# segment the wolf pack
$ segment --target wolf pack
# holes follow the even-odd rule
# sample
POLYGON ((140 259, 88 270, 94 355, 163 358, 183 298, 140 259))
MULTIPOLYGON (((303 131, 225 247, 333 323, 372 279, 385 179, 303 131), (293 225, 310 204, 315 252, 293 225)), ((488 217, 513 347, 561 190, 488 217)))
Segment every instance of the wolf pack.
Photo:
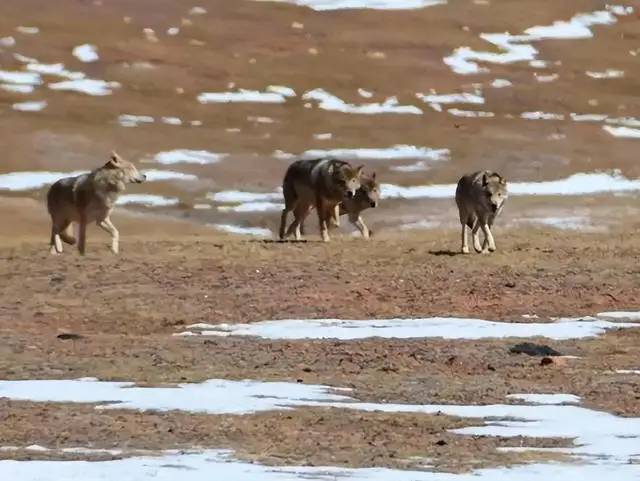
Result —
MULTIPOLYGON (((346 161, 328 157, 296 160, 286 169, 282 189, 284 204, 280 219, 279 238, 283 241, 293 236, 295 240, 301 240, 304 233, 304 222, 315 208, 318 217, 321 237, 324 242, 330 241, 329 229, 340 225, 340 217, 346 215, 351 223, 356 226, 365 240, 372 235, 362 216, 362 212, 379 204, 381 192, 375 173, 366 174, 363 166, 354 166, 346 161), (293 221, 287 226, 289 213, 293 214, 293 221)), ((47 206, 51 221, 50 253, 57 254, 63 253, 63 242, 72 245, 77 244, 80 254, 85 254, 87 225, 94 223, 111 236, 111 251, 116 255, 119 251, 119 232, 110 218, 119 196, 125 191, 127 184, 144 182, 146 178, 131 162, 112 151, 108 162, 86 174, 63 178, 52 184, 47 193, 47 206), (72 223, 78 224, 78 240, 71 232, 72 223)), ((488 169, 464 175, 459 179, 455 194, 461 228, 461 253, 470 254, 468 240, 470 232, 474 250, 480 254, 497 250, 491 227, 503 208, 508 195, 506 178, 488 169), (480 243, 480 229, 484 237, 480 243)))

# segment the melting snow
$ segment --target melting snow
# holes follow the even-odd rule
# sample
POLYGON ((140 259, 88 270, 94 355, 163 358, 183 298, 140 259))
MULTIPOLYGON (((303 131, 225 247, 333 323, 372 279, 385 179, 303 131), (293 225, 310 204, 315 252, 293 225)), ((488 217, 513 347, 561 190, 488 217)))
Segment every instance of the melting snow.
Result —
POLYGON ((278 320, 258 322, 250 324, 220 325, 200 324, 186 327, 192 332, 204 335, 245 336, 253 336, 268 339, 333 339, 350 340, 374 337, 389 338, 422 338, 467 339, 475 340, 482 339, 515 337, 520 338, 544 337, 557 340, 576 339, 598 336, 611 329, 640 327, 639 324, 613 322, 593 317, 561 319, 555 322, 537 323, 499 322, 465 318, 434 317, 418 319, 343 320, 335 319, 278 320))
POLYGON ((396 97, 389 97, 382 103, 349 104, 338 97, 322 89, 315 89, 307 92, 302 96, 303 100, 314 100, 318 102, 318 107, 324 110, 355 114, 378 114, 382 113, 411 114, 418 115, 424 113, 418 107, 411 105, 400 105, 396 97))
POLYGON ((213 194, 208 194, 207 198, 216 202, 229 203, 255 202, 275 200, 279 200, 283 197, 281 193, 257 193, 238 191, 223 191, 213 194))
POLYGON ((0 82, 3 82, 11 84, 30 85, 34 86, 43 84, 41 77, 38 73, 30 72, 20 72, 8 71, 0 70, 0 82))
POLYGON ((307 158, 332 156, 344 159, 370 159, 381 160, 404 159, 422 159, 436 161, 448 160, 450 155, 449 149, 437 149, 407 145, 395 145, 388 148, 369 148, 349 149, 345 148, 325 150, 319 149, 306 150, 302 155, 307 158))
POLYGON ((77 46, 73 49, 72 53, 76 58, 82 62, 88 63, 95 62, 99 60, 99 56, 97 52, 97 48, 93 45, 89 44, 82 44, 84 45, 77 46))
POLYGON ((284 103, 287 97, 283 93, 270 91, 263 92, 252 90, 239 89, 237 92, 217 92, 201 93, 197 98, 199 102, 203 104, 212 103, 240 103, 244 102, 253 103, 284 103))
POLYGON ((640 129, 635 129, 628 127, 614 127, 607 125, 602 128, 610 134, 615 137, 628 138, 640 138, 640 129))
POLYGON ((497 88, 503 88, 508 87, 513 85, 511 81, 504 79, 495 79, 491 84, 492 87, 497 88))
POLYGON ((52 64, 43 64, 36 62, 29 62, 26 67, 27 70, 41 74, 62 77, 72 80, 76 80, 84 78, 85 74, 81 72, 75 72, 66 70, 64 64, 60 63, 52 64))
POLYGON ((31 85, 15 84, 0 84, 0 89, 10 92, 28 94, 33 92, 35 88, 31 85))
POLYGON ((579 404, 581 400, 581 397, 570 394, 512 394, 507 396, 508 399, 515 399, 524 401, 531 404, 546 405, 575 404, 579 404))
POLYGON ((256 0, 261 1, 286 2, 301 6, 305 6, 317 11, 321 11, 345 9, 369 9, 392 10, 418 9, 438 5, 445 4, 447 0, 256 0))
POLYGON ((484 104, 485 100, 483 96, 478 94, 466 93, 444 94, 431 94, 427 95, 418 93, 415 96, 426 103, 447 104, 484 104))
POLYGON ((586 75, 592 78, 597 79, 601 79, 620 78, 624 77, 624 71, 612 69, 608 69, 604 71, 585 71, 586 75))
POLYGON ((209 152, 205 150, 197 150, 178 149, 174 150, 161 152, 155 155, 154 160, 159 163, 169 165, 178 163, 207 164, 216 163, 229 154, 222 154, 209 152))
POLYGON ((247 227, 235 225, 227 224, 216 224, 212 226, 225 232, 242 235, 249 235, 259 237, 272 237, 272 232, 268 229, 264 228, 252 227, 247 227))
POLYGON ((284 204, 269 202, 259 202, 249 202, 241 203, 237 205, 229 206, 219 206, 218 210, 222 212, 240 212, 244 213, 253 212, 267 212, 278 211, 283 210, 284 204))
POLYGON ((117 82, 92 79, 81 79, 77 80, 72 80, 49 84, 48 87, 54 90, 73 91, 93 96, 105 96, 113 93, 112 89, 119 88, 120 84, 117 82))
MULTIPOLYGON (((578 173, 561 180, 534 182, 509 182, 508 187, 509 195, 584 195, 617 192, 627 192, 640 190, 640 180, 632 180, 625 178, 618 170, 611 173, 578 173)), ((382 193, 384 198, 452 198, 455 194, 456 184, 440 184, 406 187, 389 184, 382 184, 382 193)))
POLYGON ((38 34, 40 31, 38 27, 26 26, 18 26, 16 29, 19 33, 31 35, 38 34))
POLYGON ((613 13, 606 10, 583 14, 577 14, 568 21, 557 21, 547 26, 537 26, 526 29, 523 35, 513 35, 509 33, 484 33, 480 35, 482 39, 492 44, 501 51, 497 53, 489 51, 477 51, 465 46, 455 49, 452 55, 444 58, 445 64, 449 65, 456 74, 471 74, 486 73, 487 69, 479 66, 478 62, 502 64, 524 61, 534 61, 539 51, 530 44, 545 39, 574 39, 589 38, 593 36, 591 27, 597 25, 610 25, 617 21, 615 15, 628 14, 616 9, 613 13))
POLYGON ((525 112, 521 114, 521 118, 531 120, 564 120, 564 115, 562 114, 551 113, 536 111, 538 112, 525 112))
POLYGON ((129 205, 133 204, 160 207, 173 206, 179 204, 179 199, 171 197, 165 197, 157 195, 145 194, 126 194, 119 197, 116 204, 123 205, 129 205))
POLYGON ((87 171, 66 172, 49 172, 45 171, 37 172, 30 172, 14 172, 0 175, 0 190, 19 191, 37 189, 49 185, 62 178, 80 175, 87 171))
POLYGON ((33 112, 40 111, 44 109, 47 105, 47 101, 32 101, 28 102, 14 103, 12 106, 13 109, 18 111, 33 112))
POLYGON ((448 109, 448 113, 453 116, 469 118, 491 118, 496 116, 493 112, 479 111, 463 110, 454 108, 452 109, 448 109))
POLYGON ((141 124, 148 123, 152 123, 155 121, 153 117, 149 116, 134 115, 128 114, 123 114, 118 117, 118 121, 121 126, 126 127, 136 127, 141 124))

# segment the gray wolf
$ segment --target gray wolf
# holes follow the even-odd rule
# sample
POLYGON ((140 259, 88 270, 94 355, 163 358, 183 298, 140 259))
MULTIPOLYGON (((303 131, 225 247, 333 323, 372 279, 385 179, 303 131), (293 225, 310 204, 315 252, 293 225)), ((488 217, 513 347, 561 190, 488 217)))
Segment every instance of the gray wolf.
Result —
POLYGON ((303 159, 293 162, 286 171, 283 182, 283 191, 285 206, 282 212, 279 233, 280 239, 284 239, 295 233, 296 240, 301 240, 301 232, 300 227, 313 207, 317 210, 320 226, 320 230, 323 241, 329 242, 328 225, 331 219, 335 217, 335 212, 339 205, 345 197, 352 198, 360 186, 360 177, 364 166, 353 167, 350 163, 330 158, 319 158, 317 159, 303 159), (294 214, 294 220, 286 230, 287 215, 292 210, 294 214))
POLYGON ((52 254, 60 254, 63 250, 61 241, 72 245, 76 243, 76 239, 67 231, 73 222, 78 223, 78 249, 81 255, 85 253, 86 237, 86 227, 89 222, 95 222, 101 228, 110 234, 112 239, 111 248, 112 252, 117 254, 119 249, 119 232, 110 220, 110 215, 120 194, 125 190, 126 184, 131 183, 140 183, 146 180, 146 176, 140 173, 132 163, 120 157, 116 152, 112 152, 109 161, 105 164, 89 173, 74 177, 69 177, 58 180, 50 188, 47 194, 47 206, 52 222, 50 244, 50 250, 52 254))
MULTIPOLYGON (((335 226, 339 226, 339 216, 348 215, 349 221, 356 226, 365 239, 369 239, 372 233, 368 228, 361 215, 361 212, 367 209, 377 207, 380 199, 380 187, 376 179, 376 174, 374 173, 370 176, 362 175, 360 187, 352 198, 345 197, 339 205, 330 223, 335 226)), ((304 236, 304 225, 300 224, 300 231, 304 236)))
POLYGON ((506 179, 497 173, 486 170, 463 176, 458 182, 455 197, 462 226, 461 238, 462 242, 461 251, 465 254, 469 253, 467 234, 467 228, 471 229, 474 249, 478 252, 495 251, 496 247, 491 228, 495 220, 502 210, 508 195, 506 179), (482 229, 485 238, 482 248, 480 244, 478 230, 482 229))

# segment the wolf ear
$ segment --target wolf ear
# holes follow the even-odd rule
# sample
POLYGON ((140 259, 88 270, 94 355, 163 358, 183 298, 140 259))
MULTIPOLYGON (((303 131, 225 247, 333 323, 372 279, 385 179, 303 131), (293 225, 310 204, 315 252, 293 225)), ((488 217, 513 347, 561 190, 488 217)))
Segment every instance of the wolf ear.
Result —
POLYGON ((371 179, 375 181, 376 179, 376 172, 373 172, 371 176, 371 179))
POLYGON ((488 176, 486 172, 484 172, 482 176, 482 186, 487 186, 488 182, 488 176))
POLYGON ((500 177, 499 183, 502 185, 506 185, 506 183, 507 183, 505 178, 501 176, 500 177))
POLYGON ((115 150, 111 152, 110 157, 110 162, 112 162, 115 164, 119 164, 122 159, 121 158, 117 153, 115 150))
POLYGON ((361 176, 364 168, 364 165, 361 165, 356 168, 356 174, 359 178, 361 176))

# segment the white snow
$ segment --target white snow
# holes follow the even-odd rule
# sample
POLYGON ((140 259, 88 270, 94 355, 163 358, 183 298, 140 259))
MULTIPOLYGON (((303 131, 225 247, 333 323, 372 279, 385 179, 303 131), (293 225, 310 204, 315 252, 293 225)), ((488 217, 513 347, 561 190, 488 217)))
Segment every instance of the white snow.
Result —
POLYGON ((370 91, 362 88, 358 88, 357 90, 359 95, 364 98, 372 98, 374 94, 370 91))
POLYGON ((180 118, 176 117, 168 116, 170 117, 165 116, 161 118, 161 122, 168 125, 182 125, 182 121, 180 118))
POLYGON ((235 92, 209 92, 201 93, 197 98, 199 102, 203 104, 214 103, 285 103, 287 97, 283 93, 270 91, 266 92, 251 90, 240 89, 235 92))
POLYGON ((338 97, 322 89, 318 88, 304 93, 302 97, 303 100, 314 100, 318 102, 318 107, 324 110, 355 114, 369 114, 367 115, 386 113, 419 115, 423 113, 421 109, 413 105, 400 105, 396 97, 388 97, 383 103, 374 103, 352 104, 347 103, 338 97))
POLYGON ((318 140, 328 140, 332 139, 333 135, 332 133, 320 133, 318 134, 313 134, 313 138, 317 139, 318 140))
POLYGON ((289 87, 276 85, 271 85, 266 88, 267 93, 268 92, 276 93, 285 97, 293 97, 297 96, 295 90, 289 87))
POLYGON ((416 97, 426 103, 447 104, 484 104, 485 100, 482 95, 475 93, 465 93, 443 94, 428 94, 417 93, 416 97))
POLYGON ((42 64, 37 62, 29 62, 26 67, 27 70, 44 75, 56 76, 73 80, 78 80, 84 78, 86 74, 79 72, 67 71, 63 63, 49 64, 42 64))
POLYGON ((20 33, 30 35, 34 35, 39 33, 40 31, 38 27, 28 26, 19 26, 15 29, 20 33))
POLYGON ((603 79, 620 78, 624 77, 625 72, 621 70, 612 69, 608 69, 603 71, 585 71, 586 75, 592 78, 597 79, 603 79))
POLYGON ((141 124, 150 123, 154 123, 155 119, 151 116, 137 115, 127 114, 123 114, 118 117, 118 122, 121 126, 126 127, 136 127, 141 124))
POLYGON ((448 160, 450 156, 450 149, 435 149, 427 147, 421 147, 409 145, 396 145, 386 148, 341 148, 325 150, 323 149, 314 149, 305 151, 302 156, 307 158, 332 156, 344 159, 369 159, 382 160, 405 159, 420 159, 436 161, 448 160))
POLYGON ((318 319, 301 319, 265 321, 248 324, 187 326, 187 330, 204 335, 251 336, 267 339, 333 339, 350 340, 374 337, 389 338, 423 338, 468 339, 474 340, 496 338, 525 338, 544 337, 557 340, 578 339, 598 336, 611 329, 640 327, 640 324, 614 322, 592 317, 561 319, 555 322, 535 323, 499 322, 468 318, 433 317, 433 318, 364 320, 318 319))
POLYGON ((214 194, 208 194, 207 198, 216 202, 227 203, 235 203, 256 202, 276 200, 282 200, 282 194, 278 192, 274 193, 259 193, 239 191, 221 191, 214 194))
POLYGON ((247 235, 259 237, 272 237, 272 232, 268 229, 264 228, 252 227, 247 227, 235 225, 227 224, 215 224, 212 226, 225 232, 242 235, 247 235))
POLYGON ((529 120, 564 120, 564 114, 551 113, 536 111, 534 112, 524 112, 521 114, 521 118, 529 120))
POLYGON ((529 404, 548 405, 575 404, 579 404, 581 400, 579 396, 568 394, 511 394, 506 396, 509 399, 515 399, 524 401, 529 404))
POLYGON ((240 212, 244 213, 251 212, 271 212, 283 210, 284 204, 269 202, 245 202, 237 205, 229 206, 218 206, 218 210, 222 212, 240 212))
POLYGON ((438 5, 446 4, 446 0, 255 0, 259 1, 286 2, 296 5, 308 7, 314 10, 319 11, 346 9, 368 9, 395 10, 418 9, 438 5))
POLYGON ((640 321, 640 311, 614 311, 610 312, 602 312, 597 314, 598 317, 600 317, 630 321, 640 321))
POLYGON ((622 127, 614 127, 607 125, 603 126, 603 128, 605 131, 615 137, 628 138, 640 138, 640 129, 636 129, 628 127, 620 126, 622 127))
POLYGON ((42 111, 47 105, 47 101, 31 101, 27 102, 15 103, 12 106, 13 110, 28 112, 33 112, 42 111))
POLYGON ((62 178, 67 177, 72 177, 86 173, 85 171, 67 172, 57 172, 39 171, 32 172, 26 171, 24 172, 15 172, 4 174, 0 174, 0 190, 20 191, 36 189, 49 185, 62 178))
POLYGON ((204 150, 175 149, 175 150, 159 152, 154 158, 156 162, 167 165, 182 163, 200 164, 203 165, 217 163, 229 154, 218 153, 214 153, 204 150))
POLYGON ((157 195, 145 194, 126 194, 119 197, 116 203, 120 205, 143 205, 157 207, 164 207, 177 205, 179 203, 179 199, 171 197, 166 197, 157 195))
POLYGON ((574 230, 597 230, 591 223, 589 218, 576 216, 567 217, 551 216, 549 217, 529 217, 520 219, 519 222, 537 224, 541 224, 559 229, 574 230))
POLYGON ((180 172, 171 171, 165 170, 156 170, 152 169, 143 171, 147 178, 147 181, 162 181, 177 180, 190 181, 197 180, 197 176, 191 174, 187 174, 180 172))
MULTIPOLYGON (((0 190, 21 191, 37 189, 49 185, 62 178, 78 176, 86 173, 89 171, 60 172, 38 171, 25 171, 21 172, 13 172, 4 174, 0 174, 0 190)), ((196 176, 179 172, 155 170, 145 170, 141 172, 146 175, 148 181, 181 180, 197 180, 196 176)))
POLYGON ((496 116, 493 112, 481 111, 464 110, 455 108, 453 108, 446 111, 451 115, 458 117, 473 118, 492 118, 496 116))
POLYGON ((601 114, 583 114, 571 113, 570 116, 573 121, 580 122, 599 122, 603 121, 607 119, 607 115, 601 114))
POLYGON ((54 90, 73 91, 93 96, 104 96, 112 94, 114 89, 121 87, 118 82, 93 79, 79 79, 47 84, 49 88, 54 90))
POLYGON ((480 35, 482 39, 492 44, 500 50, 498 53, 490 51, 477 51, 465 46, 457 48, 450 56, 443 58, 444 62, 457 74, 472 74, 487 73, 487 69, 479 66, 479 62, 486 63, 504 64, 525 61, 535 61, 539 51, 530 44, 546 39, 579 39, 593 37, 591 27, 597 25, 609 25, 618 21, 613 13, 607 10, 602 10, 589 13, 577 14, 568 21, 557 21, 550 25, 544 26, 536 26, 526 29, 523 34, 515 35, 508 33, 484 33, 480 35))
POLYGON ((98 61, 100 57, 97 52, 97 46, 90 44, 85 44, 74 47, 72 53, 76 58, 82 62, 89 63, 98 61))
POLYGON ((508 87, 513 85, 512 82, 506 79, 495 79, 490 85, 494 88, 503 88, 508 87))
MULTIPOLYGON (((509 195, 585 195, 618 192, 628 192, 640 190, 640 180, 632 180, 625 178, 619 171, 615 170, 610 173, 578 173, 564 179, 536 182, 508 182, 509 195)), ((455 194, 456 184, 438 184, 406 187, 390 184, 382 184, 382 197, 389 198, 452 198, 455 194)))
POLYGON ((4 82, 9 84, 30 85, 34 86, 42 84, 42 80, 40 74, 33 72, 20 72, 0 70, 0 82, 4 82))
POLYGON ((0 89, 10 92, 15 93, 19 93, 28 94, 33 92, 35 88, 31 85, 15 84, 0 84, 0 89))

